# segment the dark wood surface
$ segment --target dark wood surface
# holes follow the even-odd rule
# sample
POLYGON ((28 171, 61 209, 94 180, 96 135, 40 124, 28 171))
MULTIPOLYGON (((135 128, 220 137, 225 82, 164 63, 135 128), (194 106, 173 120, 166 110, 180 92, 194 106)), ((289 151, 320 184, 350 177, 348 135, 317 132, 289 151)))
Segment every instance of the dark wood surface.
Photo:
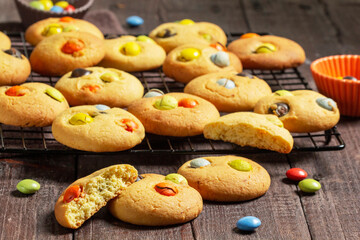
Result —
MULTIPOLYGON (((359 118, 342 117, 337 127, 346 143, 345 151, 306 153, 301 152, 284 155, 275 153, 243 154, 264 166, 270 174, 272 179, 271 187, 266 195, 258 199, 241 203, 221 203, 205 202, 203 212, 197 219, 185 224, 160 228, 135 226, 117 220, 104 208, 89 220, 79 230, 68 230, 57 224, 53 212, 54 203, 62 191, 73 181, 103 167, 118 163, 128 163, 133 165, 142 173, 151 172, 165 174, 175 172, 182 163, 197 156, 187 155, 172 155, 120 154, 108 156, 38 155, 0 154, 0 239, 172 239, 342 239, 360 239, 360 184, 359 118), (299 167, 305 169, 311 177, 320 180, 323 188, 315 194, 306 194, 299 192, 295 184, 286 181, 284 172, 291 167, 299 167), (247 215, 253 215, 262 219, 262 226, 253 233, 243 233, 236 230, 235 226, 237 219, 247 215), (32 178, 41 183, 41 190, 34 195, 25 196, 16 191, 16 183, 25 178, 32 178)), ((189 0, 175 1, 136 0, 130 1, 97 0, 91 11, 104 8, 112 11, 128 33, 146 33, 161 23, 186 18, 190 18, 196 21, 208 21, 220 25, 225 31, 242 32, 268 32, 295 40, 303 46, 307 55, 307 62, 298 69, 314 89, 315 87, 309 67, 311 61, 326 55, 349 53, 359 54, 360 41, 359 22, 360 1, 352 0, 296 0, 278 1, 243 0, 235 1, 230 0, 200 1, 189 0), (125 25, 125 18, 131 15, 138 15, 144 18, 145 22, 141 27, 129 29, 125 25)), ((13 1, 0 0, 0 30, 21 30, 17 13, 13 1)))

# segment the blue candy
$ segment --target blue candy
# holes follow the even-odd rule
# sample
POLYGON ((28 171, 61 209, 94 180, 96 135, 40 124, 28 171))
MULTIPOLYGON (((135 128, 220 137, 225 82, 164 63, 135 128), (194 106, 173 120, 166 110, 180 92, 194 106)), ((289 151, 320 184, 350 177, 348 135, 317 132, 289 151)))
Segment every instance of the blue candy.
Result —
POLYGON ((231 80, 226 78, 222 78, 218 80, 217 83, 219 85, 224 87, 228 89, 232 89, 236 87, 235 83, 231 80))
POLYGON ((195 159, 190 162, 190 166, 193 168, 198 168, 206 166, 212 164, 209 161, 203 158, 197 158, 195 159))
POLYGON ((96 109, 101 110, 99 111, 104 111, 109 109, 111 108, 107 106, 102 104, 97 104, 99 105, 95 105, 96 109))
POLYGON ((144 21, 141 17, 137 16, 131 16, 126 19, 127 24, 131 26, 132 27, 134 27, 142 25, 144 22, 144 21))
POLYGON ((218 51, 220 52, 215 53, 210 56, 211 61, 216 65, 220 67, 225 67, 230 65, 230 61, 229 56, 226 52, 222 51, 218 51))
POLYGON ((319 106, 328 110, 331 111, 337 106, 336 102, 330 98, 322 97, 321 98, 317 98, 316 101, 319 106))
POLYGON ((50 10, 51 12, 60 13, 64 11, 64 9, 62 7, 58 6, 53 6, 50 10))
POLYGON ((245 231, 253 231, 261 225, 261 221, 257 217, 251 216, 246 216, 237 221, 236 225, 238 229, 245 231))
POLYGON ((157 89, 152 89, 144 95, 144 98, 147 98, 159 96, 165 95, 164 94, 161 90, 157 89))

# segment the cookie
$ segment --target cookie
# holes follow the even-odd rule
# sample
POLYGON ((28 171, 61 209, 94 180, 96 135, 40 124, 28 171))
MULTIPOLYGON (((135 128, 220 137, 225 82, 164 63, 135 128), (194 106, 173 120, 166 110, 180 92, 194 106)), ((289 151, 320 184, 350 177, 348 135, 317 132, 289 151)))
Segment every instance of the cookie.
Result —
POLYGON ((110 152, 126 150, 131 148, 140 143, 145 136, 144 128, 140 121, 134 116, 125 110, 118 108, 110 108, 104 105, 87 105, 81 106, 73 107, 61 113, 54 121, 52 125, 52 132, 55 139, 59 142, 69 147, 80 150, 95 152, 110 152))
POLYGON ((58 199, 55 205, 55 216, 58 223, 64 227, 75 229, 79 228, 83 223, 108 203, 107 202, 116 197, 137 179, 137 171, 133 166, 125 164, 120 164, 101 169, 87 176, 77 180, 68 187, 65 190, 58 199))
POLYGON ((179 46, 186 44, 203 44, 207 45, 214 44, 218 42, 225 46, 227 42, 227 38, 223 30, 218 26, 212 23, 204 22, 198 22, 196 23, 189 19, 185 19, 178 22, 174 22, 166 23, 160 25, 150 32, 149 37, 155 40, 158 44, 164 48, 167 53, 179 46))
POLYGON ((135 101, 128 107, 128 111, 135 115, 144 125, 146 132, 160 135, 181 137, 188 136, 192 136, 202 134, 205 125, 210 122, 216 120, 220 116, 218 111, 214 105, 203 99, 193 95, 182 93, 168 93, 163 96, 149 97, 143 98, 135 101))
POLYGON ((92 34, 101 39, 105 39, 102 33, 96 26, 89 22, 81 19, 75 19, 71 17, 66 16, 61 18, 48 18, 37 22, 28 27, 25 33, 25 37, 26 41, 33 45, 36 45, 44 39, 50 36, 66 32, 84 32, 92 34))
POLYGON ((329 129, 335 126, 339 120, 340 116, 339 110, 336 103, 332 99, 328 98, 321 94, 310 90, 301 90, 293 91, 279 90, 273 94, 259 100, 254 109, 254 112, 265 114, 276 114, 283 123, 285 128, 292 132, 304 133, 305 132, 316 132, 329 129))
POLYGON ((226 112, 248 111, 252 111, 257 101, 263 97, 271 94, 272 92, 270 87, 265 81, 247 73, 227 72, 223 71, 221 72, 206 74, 196 78, 189 82, 184 89, 185 93, 196 95, 207 100, 215 105, 219 111, 226 112))
POLYGON ((163 226, 184 223, 189 221, 197 217, 201 213, 203 206, 202 198, 198 192, 187 184, 187 182, 177 183, 176 179, 167 180, 166 176, 155 174, 142 174, 140 180, 136 182, 123 191, 120 195, 109 203, 109 209, 112 215, 122 221, 138 225, 155 226, 163 226))
POLYGON ((31 54, 30 59, 32 70, 42 75, 55 76, 61 76, 77 68, 83 68, 90 67, 97 64, 101 61, 105 54, 103 43, 103 40, 100 39, 91 34, 82 32, 71 32, 67 33, 64 33, 51 36, 42 41, 36 46, 31 54))
POLYGON ((106 53, 104 58, 99 65, 105 67, 116 68, 128 72, 145 71, 157 68, 161 66, 165 60, 166 54, 162 47, 158 46, 151 38, 141 35, 137 37, 131 36, 124 36, 114 39, 105 39, 105 49, 106 53))
POLYGON ((179 168, 178 173, 184 176, 187 180, 189 184, 199 192, 204 200, 224 202, 232 202, 249 200, 260 197, 266 193, 270 186, 271 180, 269 174, 262 166, 251 160, 243 157, 228 155, 229 156, 209 157, 205 157, 194 159, 185 163, 179 168))
POLYGON ((7 85, 13 85, 20 84, 26 81, 31 72, 31 68, 30 63, 27 58, 14 48, 4 50, 0 50, 0 70, 1 68, 0 77, 0 86, 7 85))
POLYGON ((245 69, 282 69, 296 67, 304 63, 305 59, 305 53, 302 47, 297 43, 289 39, 281 37, 269 35, 264 35, 266 36, 262 36, 239 39, 232 42, 228 45, 228 50, 234 53, 240 59, 242 64, 245 69))
POLYGON ((237 144, 241 146, 248 146, 275 151, 282 153, 288 153, 292 150, 293 144, 293 139, 289 131, 284 128, 282 123, 275 115, 266 115, 249 112, 239 112, 235 113, 232 113, 222 117, 217 120, 207 124, 204 129, 204 135, 206 139, 221 140, 237 144))
POLYGON ((187 44, 176 48, 170 52, 167 56, 163 65, 163 70, 165 74, 169 77, 173 78, 177 81, 187 83, 193 79, 202 75, 209 73, 223 71, 233 71, 242 72, 242 66, 240 61, 233 53, 224 51, 220 51, 214 47, 208 45, 202 44, 187 44))
POLYGON ((84 105, 103 104, 112 107, 126 107, 135 100, 143 97, 144 89, 140 81, 132 75, 120 70, 110 68, 94 67, 90 67, 85 69, 82 68, 76 69, 66 74, 56 83, 55 88, 61 91, 71 106, 84 105))
POLYGON ((11 48, 11 41, 7 35, 0 31, 0 49, 6 50, 7 49, 11 48))
POLYGON ((46 84, 40 83, 26 83, 19 86, 17 85, 12 87, 6 86, 0 87, 0 122, 9 125, 25 127, 41 127, 51 125, 57 115, 68 108, 68 104, 66 100, 60 92, 54 88, 46 84))

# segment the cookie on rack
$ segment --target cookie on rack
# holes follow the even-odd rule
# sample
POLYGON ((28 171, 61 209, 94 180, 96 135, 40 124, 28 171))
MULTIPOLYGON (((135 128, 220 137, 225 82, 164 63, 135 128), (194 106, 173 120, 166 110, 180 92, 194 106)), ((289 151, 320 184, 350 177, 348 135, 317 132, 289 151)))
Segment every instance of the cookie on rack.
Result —
POLYGON ((150 38, 144 35, 141 35, 137 37, 131 36, 122 36, 118 38, 105 40, 105 49, 106 53, 104 58, 99 65, 104 67, 117 68, 117 69, 129 72, 144 71, 154 69, 160 67, 163 63, 165 59, 166 55, 164 49, 157 44, 150 38))
POLYGON ((136 181, 138 175, 137 171, 133 166, 125 164, 115 165, 101 169, 85 177, 78 179, 65 189, 56 202, 54 211, 56 219, 61 226, 74 229, 79 228, 83 223, 103 207, 107 204, 107 202, 120 194, 130 185, 136 181))
POLYGON ((56 116, 65 110, 69 107, 67 101, 59 91, 49 85, 42 83, 26 83, 21 85, 17 85, 12 87, 6 86, 0 87, 0 122, 9 125, 25 127, 42 127, 51 125, 56 116))
POLYGON ((248 146, 275 151, 282 153, 287 153, 291 152, 293 145, 293 139, 289 131, 284 128, 282 123, 276 116, 267 114, 259 114, 251 112, 239 112, 226 115, 214 121, 207 124, 204 129, 204 134, 205 138, 215 140, 220 140, 237 144, 241 146, 248 146))
POLYGON ((317 92, 309 90, 301 90, 293 91, 279 90, 270 95, 259 100, 255 106, 254 111, 261 114, 273 114, 279 117, 279 118, 283 123, 285 128, 292 132, 304 133, 305 132, 316 132, 330 129, 336 125, 340 118, 339 110, 335 101, 317 92))
POLYGON ((134 76, 118 69, 97 67, 90 67, 88 68, 78 68, 66 74, 56 83, 55 88, 59 90, 65 97, 71 106, 84 105, 103 104, 112 107, 126 107, 135 100, 143 97, 144 89, 140 81, 134 76))
POLYGON ((171 51, 167 56, 163 66, 163 70, 166 75, 180 82, 187 83, 197 77, 210 73, 224 71, 231 71, 242 72, 242 65, 239 59, 231 52, 227 52, 225 48, 221 49, 203 44, 187 44, 178 47, 171 51))
POLYGON ((99 30, 96 26, 89 22, 81 19, 75 19, 71 17, 67 16, 60 18, 48 18, 37 22, 28 27, 25 33, 25 37, 26 41, 33 45, 36 45, 44 39, 50 36, 55 35, 60 33, 71 32, 84 32, 89 33, 101 39, 104 39, 103 33, 99 30))
POLYGON ((137 225, 156 226, 164 226, 183 223, 187 222, 195 218, 201 213, 203 206, 203 202, 199 193, 193 188, 188 185, 186 179, 178 174, 170 174, 166 177, 158 174, 144 174, 140 176, 139 180, 126 189, 116 198, 109 202, 109 209, 113 216, 123 221, 137 225))
POLYGON ((218 26, 212 23, 206 22, 195 22, 189 19, 183 19, 182 21, 176 22, 165 23, 160 25, 150 32, 149 37, 155 40, 158 44, 164 48, 167 53, 179 46, 192 43, 197 44, 203 44, 207 45, 214 44, 218 42, 225 46, 227 42, 227 38, 223 30, 218 26))
POLYGON ((145 136, 145 131, 143 126, 139 120, 129 112, 119 108, 110 108, 104 105, 84 105, 70 108, 57 116, 52 125, 52 132, 55 139, 59 142, 69 147, 80 150, 95 152, 112 152, 126 150, 140 144, 145 136))
POLYGON ((162 96, 146 97, 135 101, 128 107, 128 111, 135 115, 144 125, 146 132, 159 135, 183 137, 188 136, 192 136, 202 134, 204 127, 206 124, 219 118, 219 112, 213 104, 199 97, 190 94, 182 93, 169 93, 162 96))
POLYGON ((7 35, 0 31, 0 50, 4 50, 12 48, 11 47, 11 41, 9 37, 7 35))
POLYGON ((84 68, 93 66, 99 63, 105 55, 103 40, 91 34, 82 32, 69 32, 51 36, 43 40, 36 46, 31 54, 30 59, 31 66, 33 71, 43 75, 52 76, 61 76, 77 68, 84 68))
POLYGON ((13 85, 20 84, 26 81, 31 72, 31 68, 29 60, 23 55, 15 48, 12 48, 4 50, 0 50, 0 86, 9 85, 13 85))
POLYGON ((251 35, 253 37, 241 38, 230 43, 228 47, 228 50, 234 53, 241 61, 245 69, 282 69, 296 67, 305 62, 305 53, 302 47, 297 43, 289 39, 277 36, 269 35, 261 36, 251 35))
POLYGON ((233 202, 250 200, 264 195, 270 187, 271 180, 267 170, 257 163, 247 158, 237 156, 227 155, 228 156, 208 157, 203 157, 194 159, 185 163, 179 168, 178 173, 185 177, 190 185, 198 191, 204 200, 224 202, 233 202))
POLYGON ((229 72, 221 71, 222 72, 211 73, 195 78, 187 84, 184 90, 185 93, 196 95, 207 100, 215 105, 219 111, 224 112, 252 111, 257 101, 263 97, 270 95, 272 92, 270 87, 265 81, 245 72, 241 73, 230 71, 229 72))

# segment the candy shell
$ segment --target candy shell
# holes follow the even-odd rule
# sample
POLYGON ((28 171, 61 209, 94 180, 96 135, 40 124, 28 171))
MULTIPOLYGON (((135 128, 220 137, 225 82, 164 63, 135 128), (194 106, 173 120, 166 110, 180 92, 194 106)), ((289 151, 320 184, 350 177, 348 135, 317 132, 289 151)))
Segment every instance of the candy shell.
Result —
POLYGON ((210 56, 211 61, 216 65, 220 67, 226 67, 230 65, 230 60, 229 56, 226 52, 222 51, 218 51, 220 52, 215 53, 210 56))
POLYGON ((20 51, 15 48, 9 48, 11 49, 3 50, 4 54, 5 53, 19 59, 22 59, 22 55, 20 51))
POLYGON ((251 164, 244 160, 239 159, 235 159, 228 163, 229 166, 236 170, 240 171, 247 172, 252 170, 252 168, 251 164))
POLYGON ((65 9, 65 11, 66 11, 70 12, 75 11, 75 7, 69 4, 65 9))
POLYGON ((54 6, 52 1, 50 0, 40 0, 40 1, 44 6, 44 10, 47 11, 48 11, 54 6))
POLYGON ((311 193, 313 193, 321 189, 321 184, 317 181, 313 179, 304 179, 298 183, 298 187, 304 192, 311 193))
POLYGON ((65 99, 61 92, 54 88, 49 88, 45 90, 45 93, 54 99, 60 102, 63 102, 65 99))
POLYGON ((276 47, 272 44, 270 43, 264 43, 260 45, 255 51, 257 53, 271 53, 275 51, 276 51, 276 47))
POLYGON ((95 105, 96 109, 101 110, 99 111, 104 111, 109 109, 111 108, 107 106, 102 104, 99 104, 95 105))
POLYGON ((136 37, 137 42, 138 41, 147 42, 155 43, 155 41, 149 37, 145 35, 140 35, 136 37))
POLYGON ((16 185, 17 190, 24 194, 32 194, 39 190, 40 189, 40 185, 37 181, 30 179, 25 179, 21 181, 16 185))
POLYGON ((107 72, 103 74, 100 77, 101 80, 107 83, 115 81, 119 81, 120 79, 119 75, 117 73, 113 72, 107 72))
POLYGON ((185 48, 187 49, 183 49, 180 53, 180 57, 177 59, 184 62, 191 61, 198 58, 200 55, 200 51, 198 49, 194 48, 185 48))
POLYGON ((236 225, 238 229, 242 230, 243 231, 253 231, 261 225, 261 222, 259 218, 252 216, 246 216, 237 221, 236 225))
POLYGON ((192 20, 190 19, 189 19, 184 19, 180 21, 179 24, 186 25, 192 25, 196 23, 192 20))
POLYGON ((72 117, 69 121, 70 124, 73 125, 82 125, 93 122, 93 118, 89 115, 85 113, 76 113, 76 114, 72 116, 72 117))
POLYGON ((120 49, 121 53, 128 56, 136 56, 140 54, 141 50, 141 48, 139 44, 135 42, 126 42, 120 49))
POLYGON ((45 8, 43 4, 39 1, 33 1, 28 4, 33 8, 40 10, 45 10, 45 8))
POLYGON ((165 94, 160 90, 158 89, 150 89, 144 96, 144 98, 148 98, 152 97, 161 96, 165 94))
POLYGON ((168 180, 178 184, 188 184, 187 180, 186 179, 186 178, 179 174, 175 173, 171 173, 171 174, 166 175, 165 180, 168 180))
POLYGON ((289 178, 291 180, 296 181, 300 181, 306 178, 308 175, 306 171, 300 168, 293 168, 289 169, 286 173, 287 178, 289 178))
POLYGON ((240 72, 242 73, 238 73, 235 75, 243 77, 247 77, 251 79, 255 78, 254 77, 253 75, 247 72, 240 72))
POLYGON ((316 103, 321 107, 330 111, 331 111, 335 108, 336 108, 337 105, 335 101, 330 98, 322 97, 316 99, 316 103))
POLYGON ((132 27, 136 27, 141 25, 145 22, 144 21, 141 17, 137 16, 131 16, 126 19, 127 24, 131 26, 132 27))
POLYGON ((231 80, 226 78, 222 78, 216 81, 218 82, 215 82, 219 85, 224 87, 228 89, 232 89, 236 87, 235 83, 231 80))
POLYGON ((190 163, 190 167, 195 168, 205 167, 206 166, 211 164, 212 163, 207 160, 203 158, 195 158, 197 159, 193 159, 190 163))
POLYGON ((74 69, 71 74, 70 78, 77 78, 83 76, 88 75, 92 73, 93 72, 83 68, 76 68, 78 69, 74 69))
POLYGON ((60 7, 64 9, 66 9, 66 7, 70 4, 68 2, 64 1, 60 1, 55 4, 55 5, 60 7))
POLYGON ((179 108, 180 107, 189 108, 193 108, 197 106, 198 104, 199 103, 195 100, 191 98, 183 98, 185 99, 181 99, 178 103, 179 108))
POLYGON ((178 101, 173 97, 169 95, 164 95, 163 97, 155 102, 154 105, 155 108, 161 110, 168 110, 175 109, 178 105, 178 101))
POLYGON ((348 80, 357 81, 358 81, 358 79, 352 76, 345 76, 340 79, 348 80))
POLYGON ((255 33, 247 33, 243 34, 240 38, 241 39, 251 38, 255 37, 259 37, 261 36, 255 33))
POLYGON ((58 6, 54 6, 49 10, 52 12, 58 13, 62 13, 64 10, 64 9, 58 6))
POLYGON ((278 90, 274 92, 274 95, 279 96, 292 96, 294 95, 290 92, 286 90, 278 90))

